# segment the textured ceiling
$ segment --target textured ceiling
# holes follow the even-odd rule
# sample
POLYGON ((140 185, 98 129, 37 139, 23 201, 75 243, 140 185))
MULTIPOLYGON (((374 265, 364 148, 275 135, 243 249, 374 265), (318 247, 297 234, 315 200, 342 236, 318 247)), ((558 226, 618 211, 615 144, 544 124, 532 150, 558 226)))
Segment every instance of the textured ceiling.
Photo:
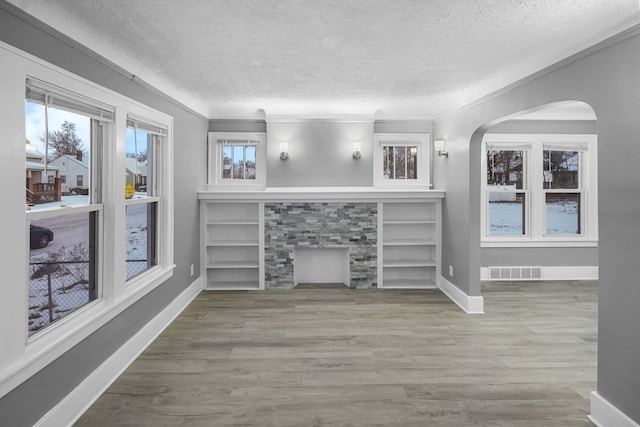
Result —
POLYGON ((10 0, 15 5, 208 117, 258 117, 262 114, 323 116, 340 115, 374 115, 380 118, 430 118, 459 107, 640 22, 639 0, 245 0, 10 0))

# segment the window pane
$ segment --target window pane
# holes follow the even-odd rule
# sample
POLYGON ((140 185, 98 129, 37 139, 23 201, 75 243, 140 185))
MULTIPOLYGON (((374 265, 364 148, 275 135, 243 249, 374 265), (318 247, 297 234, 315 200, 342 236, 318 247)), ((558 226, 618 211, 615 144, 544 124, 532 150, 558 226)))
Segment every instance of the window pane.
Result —
POLYGON ((406 179, 407 174, 406 173, 406 146, 396 146, 394 148, 395 158, 395 162, 394 166, 395 174, 394 179, 406 179))
POLYGON ((31 101, 25 101, 26 160, 26 203, 31 209, 48 208, 63 205, 89 204, 91 141, 91 131, 92 121, 89 117, 63 110, 49 107, 47 117, 45 113, 45 106, 31 101), (45 123, 48 116, 48 138, 45 138, 46 128, 45 123), (71 177, 68 183, 60 178, 67 175, 71 177))
POLYGON ((545 202, 546 204, 546 234, 550 235, 559 234, 580 234, 580 218, 581 214, 580 209, 580 194, 574 193, 571 194, 547 193, 545 202))
POLYGON ((152 160, 153 148, 152 141, 153 135, 147 132, 129 127, 126 128, 126 189, 125 194, 126 198, 137 198, 151 196, 151 182, 152 160))
POLYGON ((418 151, 417 147, 413 146, 408 148, 408 165, 407 170, 408 168, 408 174, 407 179, 417 179, 417 167, 418 169, 417 160, 417 155, 418 151))
POLYGON ((487 150, 487 183, 490 190, 495 189, 499 186, 510 190, 523 189, 524 180, 523 167, 524 152, 521 150, 487 150))
POLYGON ((256 179, 256 146, 246 146, 246 179, 256 179))
POLYGON ((409 179, 417 179, 418 171, 417 157, 418 151, 418 146, 401 145, 384 145, 382 150, 383 156, 383 171, 384 179, 404 180, 409 179))
POLYGON ((489 191, 488 194, 489 205, 488 214, 489 235, 525 235, 525 196, 523 193, 509 192, 497 192, 489 191))
POLYGON ((244 179, 244 146, 240 145, 233 145, 233 179, 244 179))
POLYGON ((223 153, 222 177, 224 179, 231 179, 232 177, 231 173, 232 169, 233 160, 232 146, 228 145, 223 145, 222 149, 223 153))
POLYGON ((394 166, 395 159, 394 152, 394 147, 389 146, 385 146, 384 149, 384 179, 395 179, 394 166))
POLYGON ((130 205, 126 207, 126 278, 127 280, 143 272, 157 264, 156 255, 156 243, 155 239, 156 233, 156 207, 157 203, 147 203, 130 205))
POLYGON ((96 247, 95 228, 97 212, 63 215, 58 217, 34 221, 30 225, 30 245, 29 268, 30 281, 29 290, 29 312, 28 327, 30 335, 83 306, 97 298, 96 267, 94 248, 96 247))
POLYGON ((575 189, 579 188, 579 152, 575 151, 544 150, 543 159, 544 188, 549 189, 575 189))

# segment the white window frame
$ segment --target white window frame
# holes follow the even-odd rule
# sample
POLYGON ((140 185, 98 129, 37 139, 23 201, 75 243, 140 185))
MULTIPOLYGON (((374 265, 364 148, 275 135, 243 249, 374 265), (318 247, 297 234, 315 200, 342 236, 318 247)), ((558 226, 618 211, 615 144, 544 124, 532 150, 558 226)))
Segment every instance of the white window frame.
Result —
POLYGON ((226 189, 241 190, 261 190, 265 188, 266 184, 266 133, 252 132, 208 132, 208 171, 207 190, 222 190, 226 189), (222 179, 222 164, 223 158, 222 147, 223 143, 220 141, 256 141, 256 178, 252 180, 242 179, 222 179))
MULTIPOLYGON (((3 266, 17 266, 5 269, 4 280, 12 285, 0 300, 0 309, 4 318, 10 320, 11 327, 0 328, 0 341, 4 347, 0 354, 0 398, 83 340, 172 276, 174 267, 173 260, 173 121, 172 117, 80 77, 40 59, 0 42, 0 62, 8 65, 0 70, 0 88, 3 93, 3 101, 0 105, 0 123, 6 136, 4 167, 0 173, 7 183, 24 173, 25 81, 30 77, 116 109, 114 123, 105 136, 101 168, 102 172, 99 241, 100 241, 98 273, 102 283, 101 297, 59 320, 30 337, 28 336, 29 250, 29 219, 50 215, 46 210, 28 213, 21 206, 24 202, 24 189, 18 187, 7 189, 4 201, 16 207, 8 209, 3 219, 13 227, 4 227, 7 241, 16 242, 12 251, 4 251, 3 266), (126 117, 132 113, 166 126, 168 134, 160 156, 162 160, 157 166, 160 172, 156 179, 161 190, 158 212, 158 267, 136 278, 136 286, 128 286, 125 280, 124 260, 125 256, 125 216, 124 212, 126 117)), ((78 213, 95 209, 96 205, 82 205, 61 208, 78 213)))
POLYGON ((402 133, 374 133, 374 154, 373 156, 374 186, 381 188, 419 188, 430 189, 432 185, 431 180, 431 147, 430 134, 402 133), (390 179, 385 179, 383 170, 384 150, 384 146, 387 145, 397 146, 404 145, 417 147, 417 179, 413 180, 405 179, 400 180, 390 179))
MULTIPOLYGON (((56 320, 29 336, 27 331, 27 343, 38 342, 40 336, 48 333, 55 334, 55 330, 68 322, 72 324, 75 314, 92 308, 102 297, 103 283, 102 274, 104 255, 104 240, 103 236, 104 224, 104 209, 102 183, 104 182, 102 162, 105 154, 105 148, 113 134, 113 124, 114 108, 99 101, 81 95, 29 75, 26 78, 26 87, 44 97, 45 107, 74 113, 96 122, 91 125, 91 140, 87 142, 90 150, 90 157, 89 174, 85 180, 83 175, 76 175, 76 181, 81 177, 83 184, 75 187, 85 187, 90 190, 88 203, 61 207, 52 207, 26 211, 26 217, 28 225, 35 221, 81 214, 95 215, 93 226, 97 231, 97 235, 88 237, 95 250, 93 257, 95 272, 95 299, 87 303, 61 318, 56 320)), ((27 250, 27 264, 30 260, 30 250, 27 250)), ((26 100, 32 102, 37 102, 29 95, 26 100)), ((30 291, 30 281, 28 280, 26 291, 30 291)))
POLYGON ((481 169, 481 247, 596 247, 598 243, 597 173, 597 135, 591 134, 485 134, 482 144, 481 169), (526 150, 524 164, 525 172, 524 176, 525 205, 525 235, 488 235, 488 221, 487 154, 488 147, 507 150, 526 150), (553 190, 553 192, 581 194, 581 215, 580 234, 546 234, 546 216, 545 195, 548 190, 543 189, 543 151, 550 148, 555 150, 580 151, 579 189, 553 190))
MULTIPOLYGON (((151 151, 151 165, 147 164, 148 172, 147 176, 151 175, 151 186, 147 185, 147 196, 124 200, 125 207, 134 205, 145 204, 149 205, 156 204, 155 244, 154 255, 156 263, 141 273, 126 280, 126 258, 125 261, 125 279, 128 285, 144 282, 144 277, 161 268, 160 259, 161 245, 166 242, 160 232, 160 210, 162 201, 161 196, 165 194, 162 190, 162 186, 166 185, 166 181, 156 175, 162 170, 158 166, 166 167, 167 159, 167 155, 163 150, 163 145, 165 145, 168 137, 168 131, 167 124, 155 122, 151 119, 130 113, 127 117, 127 125, 132 122, 135 128, 146 132, 152 136, 151 141, 151 147, 146 148, 148 152, 151 151)), ((126 212, 125 214, 125 236, 126 234, 126 212)))

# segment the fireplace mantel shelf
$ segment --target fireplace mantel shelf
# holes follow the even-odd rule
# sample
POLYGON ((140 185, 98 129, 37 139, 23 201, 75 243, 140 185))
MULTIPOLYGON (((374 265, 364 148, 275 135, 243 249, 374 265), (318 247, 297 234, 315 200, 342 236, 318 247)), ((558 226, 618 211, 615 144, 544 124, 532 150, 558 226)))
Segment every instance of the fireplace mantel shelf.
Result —
POLYGON ((288 201, 303 201, 307 202, 318 201, 370 202, 399 201, 434 199, 441 199, 445 198, 445 191, 435 190, 405 188, 345 187, 273 187, 258 191, 228 190, 217 190, 198 192, 198 199, 214 201, 240 201, 263 202, 275 201, 279 202, 288 201))

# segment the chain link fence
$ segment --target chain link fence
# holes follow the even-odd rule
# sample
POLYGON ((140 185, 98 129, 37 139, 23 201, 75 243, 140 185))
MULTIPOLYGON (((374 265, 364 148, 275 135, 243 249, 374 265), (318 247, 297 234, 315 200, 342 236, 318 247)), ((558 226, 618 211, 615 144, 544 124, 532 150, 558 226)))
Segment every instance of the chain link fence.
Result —
POLYGON ((95 299, 95 292, 89 278, 89 261, 59 261, 55 262, 30 262, 29 316, 29 331, 30 335, 80 308, 95 299))
POLYGON ((137 259, 135 260, 126 260, 126 279, 128 280, 137 275, 145 271, 149 268, 148 260, 144 259, 137 259))
MULTIPOLYGON (((90 261, 61 261, 51 262, 42 261, 38 262, 30 262, 29 315, 28 324, 29 336, 54 322, 72 313, 92 301, 96 299, 95 284, 90 281, 90 261)), ((147 270, 149 261, 137 259, 135 260, 126 260, 126 270, 127 280, 147 270)))

